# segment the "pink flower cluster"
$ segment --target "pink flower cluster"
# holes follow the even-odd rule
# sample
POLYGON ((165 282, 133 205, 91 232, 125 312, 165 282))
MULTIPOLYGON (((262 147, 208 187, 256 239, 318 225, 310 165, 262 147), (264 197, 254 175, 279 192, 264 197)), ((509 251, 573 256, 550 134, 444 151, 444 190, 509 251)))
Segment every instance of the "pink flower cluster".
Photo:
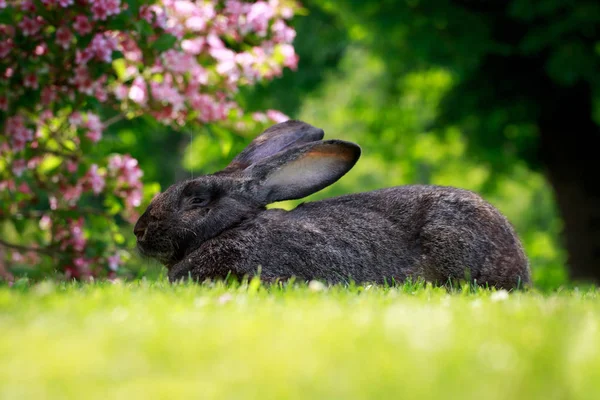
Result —
POLYGON ((31 215, 32 223, 45 233, 31 246, 58 249, 66 275, 80 278, 95 275, 101 264, 110 275, 123 263, 122 253, 113 245, 97 247, 105 249, 91 256, 94 244, 111 239, 105 230, 94 230, 84 208, 95 203, 93 214, 108 216, 118 213, 130 221, 144 200, 141 171, 137 160, 128 155, 103 153, 101 142, 110 124, 105 116, 119 114, 130 117, 148 114, 165 123, 182 125, 189 124, 222 123, 241 130, 250 124, 286 120, 286 116, 274 110, 246 116, 236 101, 237 88, 281 75, 284 68, 296 68, 298 60, 292 45, 295 33, 288 23, 294 12, 294 0, 141 0, 137 2, 118 0, 18 0, 11 2, 0 0, 0 9, 11 14, 12 24, 0 24, 0 128, 0 155, 9 168, 0 168, 0 220, 31 215))
POLYGON ((121 36, 119 50, 125 54, 126 70, 123 83, 115 85, 114 93, 117 98, 128 103, 130 108, 138 108, 148 111, 158 119, 166 123, 175 122, 181 124, 192 121, 205 123, 226 120, 233 109, 239 115, 243 114, 233 99, 238 86, 252 84, 261 79, 269 79, 281 75, 283 67, 296 68, 298 59, 291 44, 296 33, 284 21, 293 15, 293 10, 276 0, 251 2, 232 0, 225 1, 225 9, 217 9, 217 1, 169 1, 165 0, 140 10, 140 17, 178 39, 179 46, 165 51, 149 69, 140 64, 140 50, 137 42, 126 36, 121 36), (247 36, 257 36, 262 40, 260 46, 243 46, 241 50, 235 51, 225 45, 224 37, 242 43, 247 36), (161 80, 146 79, 149 73, 153 76, 160 76, 161 80))
POLYGON ((25 125, 25 121, 22 115, 17 115, 8 118, 6 122, 5 131, 7 136, 8 136, 12 146, 12 150, 16 152, 20 151, 24 149, 27 143, 33 141, 33 130, 25 125))
POLYGON ((125 200, 126 206, 131 210, 141 205, 142 197, 143 194, 141 180, 143 173, 139 167, 137 160, 128 155, 114 155, 109 158, 108 166, 109 176, 116 181, 114 192, 125 200))

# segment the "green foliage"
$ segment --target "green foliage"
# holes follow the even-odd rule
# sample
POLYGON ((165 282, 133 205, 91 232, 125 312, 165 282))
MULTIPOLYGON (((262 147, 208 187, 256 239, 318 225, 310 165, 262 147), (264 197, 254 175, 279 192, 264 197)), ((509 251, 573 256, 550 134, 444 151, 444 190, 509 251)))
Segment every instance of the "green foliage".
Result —
POLYGON ((496 171, 508 173, 515 160, 523 160, 536 169, 540 167, 537 151, 537 123, 545 101, 552 101, 550 94, 559 88, 582 83, 591 86, 594 98, 600 98, 600 55, 596 49, 600 27, 600 4, 596 1, 543 0, 535 2, 520 0, 500 2, 452 1, 387 0, 379 2, 324 2, 323 7, 340 16, 355 41, 366 46, 382 58, 391 76, 438 66, 451 70, 455 77, 453 88, 445 94, 436 123, 440 128, 458 123, 469 140, 469 156, 481 161, 492 163, 496 171))
POLYGON ((0 344, 0 398, 100 399, 113 398, 257 398, 377 398, 544 399, 549 398, 594 399, 600 390, 600 344, 598 337, 600 294, 597 290, 567 290, 553 294, 457 289, 449 293, 444 289, 414 284, 395 287, 325 287, 319 284, 264 287, 255 280, 244 284, 170 285, 163 281, 109 284, 54 284, 46 281, 33 286, 18 280, 12 289, 0 286, 0 318, 3 328, 0 344))

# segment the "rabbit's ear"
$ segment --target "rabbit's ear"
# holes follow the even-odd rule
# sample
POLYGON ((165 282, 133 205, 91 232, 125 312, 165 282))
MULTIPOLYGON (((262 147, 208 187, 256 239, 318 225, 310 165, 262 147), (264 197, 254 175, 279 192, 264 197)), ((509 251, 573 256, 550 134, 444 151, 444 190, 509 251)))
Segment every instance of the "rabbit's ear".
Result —
POLYGON ((360 147, 356 144, 339 140, 329 140, 296 146, 268 158, 254 165, 245 171, 256 184, 257 196, 259 201, 264 204, 285 200, 298 199, 318 191, 332 184, 348 172, 355 164, 360 157, 361 151, 360 147))
POLYGON ((228 172, 242 170, 262 160, 288 148, 294 145, 312 142, 321 140, 324 135, 324 131, 302 121, 290 120, 272 126, 266 130, 252 141, 242 152, 238 154, 226 168, 223 172, 228 172))

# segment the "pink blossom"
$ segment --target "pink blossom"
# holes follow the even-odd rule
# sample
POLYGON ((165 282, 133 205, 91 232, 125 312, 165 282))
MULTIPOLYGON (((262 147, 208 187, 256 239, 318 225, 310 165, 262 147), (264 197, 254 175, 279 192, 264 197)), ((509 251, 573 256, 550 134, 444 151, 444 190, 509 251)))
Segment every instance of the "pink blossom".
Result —
POLYGON ((92 31, 92 25, 89 21, 87 17, 83 15, 79 15, 75 17, 75 21, 73 24, 73 29, 80 35, 86 35, 92 31))
POLYGON ((162 82, 151 82, 150 84, 152 96, 155 100, 172 105, 174 111, 176 112, 184 107, 184 97, 177 90, 167 78, 162 82))
POLYGON ((142 196, 142 194, 141 189, 137 188, 136 189, 131 191, 127 197, 125 198, 126 202, 127 205, 132 208, 141 206, 142 196))
POLYGON ((190 54, 197 55, 201 53, 205 44, 205 39, 202 37, 192 39, 188 40, 183 40, 181 44, 182 49, 187 53, 190 54))
POLYGON ((55 196, 51 195, 50 195, 48 199, 49 201, 49 205, 51 210, 56 210, 58 207, 58 200, 55 196))
POLYGON ((223 102, 218 102, 210 96, 205 94, 195 94, 191 96, 190 101, 192 107, 199 112, 198 119, 205 123, 212 122, 225 119, 227 117, 228 105, 223 102))
POLYGON ((69 7, 67 6, 73 5, 73 0, 41 0, 42 4, 46 6, 47 8, 51 6, 59 5, 64 8, 69 7))
POLYGON ((121 263, 121 256, 117 253, 107 258, 107 262, 110 270, 113 271, 117 271, 121 263))
POLYGON ((45 109, 39 114, 38 127, 44 124, 50 119, 54 117, 52 110, 46 109, 45 109))
POLYGON ((127 155, 114 155, 109 160, 108 166, 111 176, 116 177, 117 183, 116 194, 124 198, 127 208, 133 208, 137 207, 141 204, 142 196, 142 191, 141 178, 143 174, 140 168, 139 168, 137 160, 127 155))
POLYGON ((145 104, 147 97, 147 90, 145 81, 141 77, 137 77, 134 81, 129 91, 129 98, 136 103, 141 104, 145 104))
POLYGON ((23 83, 24 86, 30 88, 37 89, 38 87, 38 83, 37 76, 35 73, 31 73, 26 75, 25 76, 23 83))
POLYGON ((239 79, 239 70, 235 61, 236 54, 232 51, 228 49, 224 48, 212 48, 210 51, 210 55, 218 61, 216 70, 220 74, 225 76, 229 76, 231 80, 235 81, 235 80, 239 79))
POLYGON ((34 2, 31 0, 23 0, 21 3, 21 8, 23 11, 34 12, 36 11, 36 8, 34 2))
POLYGON ((9 25, 2 24, 1 26, 0 24, 0 35, 2 35, 12 37, 15 35, 15 29, 13 26, 9 25))
POLYGON ((41 94, 41 100, 42 104, 47 105, 48 105, 53 102, 57 99, 57 91, 55 87, 53 86, 47 86, 42 89, 41 94))
POLYGON ((102 132, 100 131, 88 131, 85 135, 89 140, 95 143, 99 141, 102 137, 102 132))
POLYGON ((7 6, 6 0, 0 0, 0 9, 8 7, 7 6))
POLYGON ((271 6, 267 3, 263 1, 258 1, 251 5, 250 10, 247 15, 247 22, 250 26, 252 30, 256 31, 258 34, 264 36, 267 30, 269 21, 274 15, 274 11, 271 6))
POLYGON ((117 49, 118 41, 113 37, 111 37, 106 34, 96 34, 93 39, 88 48, 92 51, 97 59, 108 63, 112 61, 112 52, 117 49))
POLYGON ((196 85, 206 85, 208 82, 208 73, 205 69, 200 66, 195 67, 197 68, 193 68, 190 72, 191 77, 190 82, 190 88, 195 88, 197 91, 196 85))
POLYGON ((73 37, 72 33, 71 32, 67 27, 63 26, 59 28, 58 28, 56 32, 56 42, 65 50, 69 48, 71 44, 73 37))
POLYGON ((45 230, 46 230, 50 229, 52 225, 52 221, 50 217, 49 216, 45 214, 40 218, 39 225, 40 229, 45 230))
POLYGON ((9 117, 6 122, 5 128, 7 135, 11 137, 14 151, 18 151, 23 150, 26 144, 27 143, 33 140, 33 130, 28 128, 25 126, 23 117, 19 115, 15 116, 9 117))
POLYGON ((42 161, 42 157, 34 157, 27 160, 27 168, 29 169, 33 169, 37 167, 40 163, 42 161))
POLYGON ((13 173, 18 177, 21 177, 23 173, 27 168, 27 164, 26 160, 22 159, 20 159, 12 162, 12 169, 13 173))
POLYGON ((81 125, 83 121, 81 113, 80 113, 76 111, 69 116, 69 122, 76 127, 81 125))
POLYGON ((34 35, 39 32, 39 31, 43 25, 44 20, 39 16, 32 18, 25 16, 21 22, 18 25, 22 32, 23 36, 29 36, 34 35))
POLYGON ((293 46, 289 44, 282 44, 278 46, 280 51, 284 57, 284 66, 294 70, 297 68, 298 61, 298 57, 295 52, 293 46))
POLYGON ((84 125, 88 130, 85 136, 93 142, 97 142, 101 139, 102 135, 103 125, 98 115, 95 114, 88 111, 86 121, 84 125))
POLYGON ((105 20, 108 16, 120 14, 121 10, 120 5, 120 0, 88 0, 91 4, 91 9, 93 16, 94 20, 105 20))
POLYGON ((104 189, 105 185, 105 180, 104 176, 99 173, 97 164, 92 164, 86 175, 88 181, 92 188, 92 190, 95 194, 99 194, 104 189))
POLYGON ((93 82, 89 74, 87 67, 82 65, 75 68, 74 73, 74 77, 71 78, 70 81, 75 87, 78 91, 90 95, 93 93, 93 82))
POLYGON ((264 123, 268 122, 268 118, 265 113, 259 112, 253 112, 252 115, 253 120, 260 123, 264 123))
POLYGON ((184 0, 176 0, 172 3, 174 12, 180 16, 191 16, 199 13, 199 9, 197 5, 190 1, 184 0))
POLYGON ((144 5, 140 7, 139 12, 141 18, 149 23, 153 22, 154 15, 153 11, 152 6, 144 5))
POLYGON ((120 85, 116 85, 114 89, 114 93, 115 97, 119 100, 123 100, 128 97, 129 90, 128 87, 122 84, 118 84, 120 85))
POLYGON ((185 23, 186 28, 194 32, 199 32, 203 31, 206 27, 206 20, 202 17, 198 16, 194 16, 186 20, 185 23))
POLYGON ((45 55, 48 51, 48 47, 46 43, 41 43, 35 47, 33 54, 38 57, 45 55))
POLYGON ((293 9, 290 7, 285 6, 280 8, 280 13, 281 17, 285 19, 289 19, 293 17, 294 13, 293 9))
POLYGON ((166 67, 170 70, 177 73, 185 73, 198 66, 196 59, 192 55, 181 52, 174 50, 167 50, 163 55, 163 59, 166 67))
POLYGON ((138 165, 138 161, 135 159, 127 155, 125 155, 123 159, 123 169, 122 167, 123 174, 122 176, 128 184, 133 186, 138 184, 142 176, 142 172, 138 165))
POLYGON ((20 183, 17 189, 17 191, 23 194, 29 195, 33 193, 28 185, 24 182, 23 182, 21 183, 20 183))
POLYGON ((138 165, 138 161, 130 156, 128 155, 114 155, 109 160, 108 168, 116 174, 119 182, 132 186, 138 185, 143 174, 138 165))
POLYGON ((88 47, 89 48, 87 48, 83 50, 77 49, 76 52, 75 63, 78 64, 87 64, 94 56, 93 50, 88 47))
POLYGON ((296 35, 295 30, 285 24, 284 20, 278 20, 273 23, 272 28, 273 33, 275 41, 281 43, 291 43, 294 39, 296 35))
POLYGON ((208 35, 206 40, 209 47, 212 48, 224 48, 225 46, 222 40, 216 35, 212 33, 208 35))
POLYGON ((91 273, 89 267, 92 264, 93 260, 82 257, 78 257, 73 260, 74 270, 73 268, 70 272, 72 276, 81 279, 89 279, 91 273))
POLYGON ((16 190, 16 186, 14 180, 11 179, 9 180, 0 181, 0 191, 4 191, 7 190, 12 191, 16 190))
POLYGON ((91 112, 87 112, 87 120, 85 125, 88 129, 101 131, 103 128, 103 126, 99 117, 99 116, 91 112))
POLYGON ((61 191, 63 200, 72 205, 73 205, 78 201, 82 194, 83 189, 81 185, 78 183, 72 186, 68 186, 64 187, 61 191))
POLYGON ((101 84, 96 84, 94 88, 94 92, 93 94, 96 99, 101 102, 106 102, 108 99, 108 94, 107 92, 101 84))
POLYGON ((8 39, 0 40, 0 58, 4 58, 8 56, 10 53, 13 47, 13 39, 9 38, 8 39))
POLYGON ((227 0, 226 3, 225 11, 226 13, 234 16, 238 16, 242 14, 247 14, 251 5, 238 0, 227 0))
POLYGON ((76 172, 78 168, 78 164, 76 161, 72 160, 67 160, 65 164, 66 164, 67 171, 70 173, 74 173, 76 172))
POLYGON ((6 68, 4 76, 4 77, 8 79, 12 77, 14 73, 14 69, 10 67, 6 68))
POLYGON ((284 122, 290 119, 289 118, 289 117, 282 113, 276 110, 267 110, 266 114, 268 118, 277 123, 284 122))
POLYGON ((126 35, 121 35, 119 39, 120 41, 121 50, 123 53, 126 60, 134 62, 143 62, 143 54, 135 40, 131 37, 126 35))

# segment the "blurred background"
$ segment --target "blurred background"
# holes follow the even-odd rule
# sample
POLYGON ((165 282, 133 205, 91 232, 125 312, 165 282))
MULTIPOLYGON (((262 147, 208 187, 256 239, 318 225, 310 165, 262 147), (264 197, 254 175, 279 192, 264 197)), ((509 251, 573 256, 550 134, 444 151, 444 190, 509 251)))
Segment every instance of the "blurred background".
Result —
MULTIPOLYGON (((600 5, 596 0, 490 1, 464 0, 304 1, 302 13, 292 21, 297 33, 294 46, 301 59, 297 71, 286 70, 282 78, 242 91, 239 102, 248 112, 275 109, 324 129, 326 137, 355 141, 364 151, 356 167, 336 184, 312 196, 310 200, 397 185, 420 183, 457 186, 478 192, 507 215, 523 240, 537 287, 554 289, 572 280, 598 281, 600 277, 600 193, 595 145, 600 137, 600 5)), ((145 117, 112 125, 102 144, 117 152, 130 153, 140 161, 146 186, 163 189, 176 181, 223 168, 252 138, 239 136, 221 127, 209 125, 193 130, 173 131, 145 117)), ((131 262, 139 275, 151 275, 161 272, 161 267, 135 258, 131 262)), ((287 202, 273 206, 291 208, 298 202, 287 202)), ((126 239, 133 241, 129 226, 126 239)))

